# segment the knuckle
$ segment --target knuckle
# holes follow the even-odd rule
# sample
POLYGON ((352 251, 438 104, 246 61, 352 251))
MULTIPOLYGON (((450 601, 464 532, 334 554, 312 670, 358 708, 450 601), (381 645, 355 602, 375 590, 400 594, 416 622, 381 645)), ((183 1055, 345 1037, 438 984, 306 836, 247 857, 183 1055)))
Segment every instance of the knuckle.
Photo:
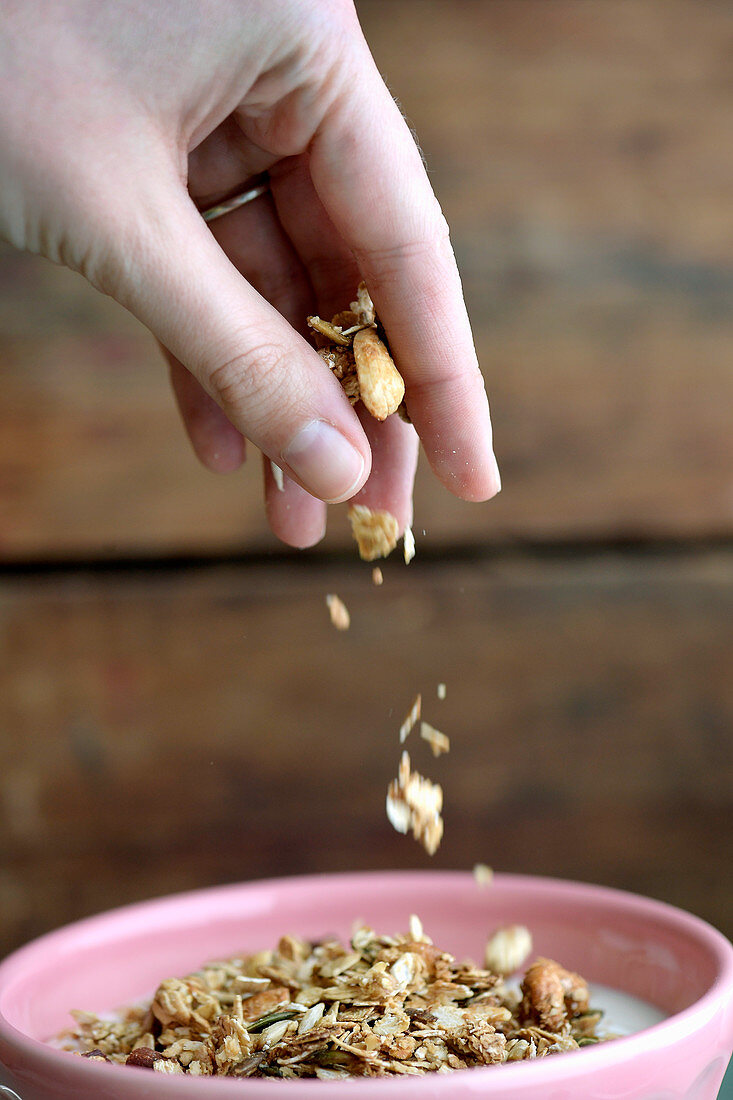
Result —
POLYGON ((246 414, 252 415, 274 402, 279 402, 287 375, 287 364, 291 357, 284 347, 267 341, 249 345, 246 350, 229 358, 209 372, 208 379, 213 395, 227 416, 235 420, 246 414))

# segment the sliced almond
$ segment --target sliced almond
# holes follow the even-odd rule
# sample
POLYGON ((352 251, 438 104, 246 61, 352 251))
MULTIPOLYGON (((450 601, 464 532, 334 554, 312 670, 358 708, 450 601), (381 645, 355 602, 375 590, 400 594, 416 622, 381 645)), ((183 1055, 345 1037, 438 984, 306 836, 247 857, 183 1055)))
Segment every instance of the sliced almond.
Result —
POLYGON ((355 359, 361 399, 366 408, 377 420, 382 421, 397 410, 404 397, 405 385, 386 347, 373 328, 364 328, 355 334, 353 341, 353 351, 355 359))
POLYGON ((396 545, 399 527, 396 517, 386 510, 373 510, 364 505, 354 505, 349 508, 348 514, 354 537, 357 542, 362 560, 371 561, 389 555, 396 545))

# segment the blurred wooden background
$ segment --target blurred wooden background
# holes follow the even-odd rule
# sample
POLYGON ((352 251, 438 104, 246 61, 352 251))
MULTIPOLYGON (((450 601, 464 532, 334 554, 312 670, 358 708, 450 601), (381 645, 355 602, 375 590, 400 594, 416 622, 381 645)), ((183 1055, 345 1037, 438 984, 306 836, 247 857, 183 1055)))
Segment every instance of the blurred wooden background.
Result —
POLYGON ((416 690, 423 691, 426 719, 452 736, 453 752, 435 763, 415 745, 415 761, 445 786, 447 835, 433 867, 469 867, 479 859, 499 869, 567 876, 629 888, 680 904, 732 932, 733 680, 733 142, 733 10, 729 4, 691 0, 360 0, 359 11, 377 61, 418 134, 453 233, 493 407, 505 491, 485 507, 456 502, 422 471, 416 501, 417 558, 409 568, 390 560, 378 591, 350 545, 342 509, 335 509, 325 548, 296 556, 277 546, 264 525, 257 459, 240 475, 218 478, 198 468, 183 437, 153 341, 129 316, 67 272, 6 249, 0 264, 0 954, 45 929, 100 908, 163 892, 261 875, 346 868, 428 865, 427 856, 385 822, 384 793, 398 759, 397 728, 416 690), (352 609, 353 628, 342 636, 328 624, 323 595, 337 591, 352 609))

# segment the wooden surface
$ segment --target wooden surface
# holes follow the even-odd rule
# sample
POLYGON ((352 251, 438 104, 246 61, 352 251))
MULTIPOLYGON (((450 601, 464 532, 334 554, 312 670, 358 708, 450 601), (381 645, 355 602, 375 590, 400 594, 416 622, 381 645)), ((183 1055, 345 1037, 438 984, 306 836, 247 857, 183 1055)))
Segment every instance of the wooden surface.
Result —
MULTIPOLYGON (((531 538, 730 534, 733 527, 731 408, 733 404, 733 241, 730 212, 733 195, 733 89, 729 76, 733 26, 731 5, 680 0, 526 0, 516 1, 363 0, 358 7, 376 59, 420 137, 437 191, 451 223, 482 361, 491 391, 505 490, 491 507, 463 506, 422 472, 414 515, 435 545, 531 538)), ((263 521, 257 457, 244 474, 218 478, 197 468, 178 424, 156 347, 132 320, 68 273, 38 260, 4 253, 0 267, 0 555, 6 559, 276 549, 263 521)), ((331 545, 343 546, 350 537, 342 513, 332 519, 331 545)))
POLYGON ((416 764, 445 785, 447 835, 433 867, 470 867, 477 859, 504 870, 560 875, 624 887, 687 907, 732 933, 733 515, 733 279, 732 6, 710 0, 360 0, 359 11, 379 65, 421 138, 434 184, 450 220, 493 407, 505 492, 486 507, 457 503, 422 471, 414 513, 419 555, 409 569, 390 561, 383 589, 374 589, 351 547, 342 509, 334 514, 328 549, 283 558, 264 525, 256 458, 243 474, 220 479, 198 468, 183 437, 153 341, 127 314, 69 273, 5 249, 0 260, 0 952, 66 920, 125 901, 212 883, 287 872, 428 865, 427 856, 385 822, 384 793, 399 756, 396 730, 416 690, 424 692, 426 719, 452 736, 453 752, 437 762, 415 747, 416 764), (337 635, 326 618, 325 593, 338 592, 353 611, 352 631, 337 635), (212 560, 202 568, 176 568, 175 558, 195 553, 212 560), (99 559, 131 557, 140 565, 101 568, 99 559), (648 550, 657 537, 667 540, 665 554, 648 550), (626 536, 637 551, 611 552, 626 536), (529 539, 538 546, 534 557, 516 547, 529 539))
POLYGON ((733 563, 729 557, 651 558, 600 556, 584 561, 499 560, 452 566, 391 566, 381 589, 373 589, 368 568, 264 566, 195 571, 30 578, 0 587, 3 654, 0 671, 0 814, 2 951, 54 924, 104 907, 177 889, 280 873, 411 866, 466 867, 483 860, 498 869, 559 875, 621 886, 683 905, 733 932, 733 903, 728 876, 733 828, 733 764, 729 732, 733 718, 733 563), (446 834, 434 861, 387 824, 384 795, 399 758, 398 728, 417 690, 423 691, 425 719, 451 736, 452 752, 436 761, 414 735, 409 745, 415 765, 444 785, 446 834), (324 595, 339 592, 352 612, 352 630, 340 634, 329 624, 324 595), (448 686, 444 702, 435 693, 441 680, 448 686))

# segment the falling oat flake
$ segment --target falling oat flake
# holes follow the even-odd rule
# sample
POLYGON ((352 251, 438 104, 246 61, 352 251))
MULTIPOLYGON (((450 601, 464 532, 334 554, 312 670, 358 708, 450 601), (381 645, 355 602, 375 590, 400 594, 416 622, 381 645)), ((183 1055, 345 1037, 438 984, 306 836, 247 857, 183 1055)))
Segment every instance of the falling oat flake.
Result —
POLYGON ((473 868, 473 873, 474 879, 478 886, 485 887, 491 884, 494 874, 492 868, 486 864, 482 863, 476 863, 473 868))
POLYGON ((350 625, 350 615, 348 609, 340 598, 334 594, 327 594, 326 601, 332 623, 337 630, 345 631, 349 629, 350 625))
POLYGON ((422 698, 419 692, 413 701, 410 710, 406 716, 400 728, 400 744, 404 743, 421 715, 421 710, 422 698))
POLYGON ((450 741, 447 735, 438 730, 428 723, 422 720, 420 730, 420 735, 430 746, 435 757, 437 757, 443 753, 449 752, 450 748, 450 741))

